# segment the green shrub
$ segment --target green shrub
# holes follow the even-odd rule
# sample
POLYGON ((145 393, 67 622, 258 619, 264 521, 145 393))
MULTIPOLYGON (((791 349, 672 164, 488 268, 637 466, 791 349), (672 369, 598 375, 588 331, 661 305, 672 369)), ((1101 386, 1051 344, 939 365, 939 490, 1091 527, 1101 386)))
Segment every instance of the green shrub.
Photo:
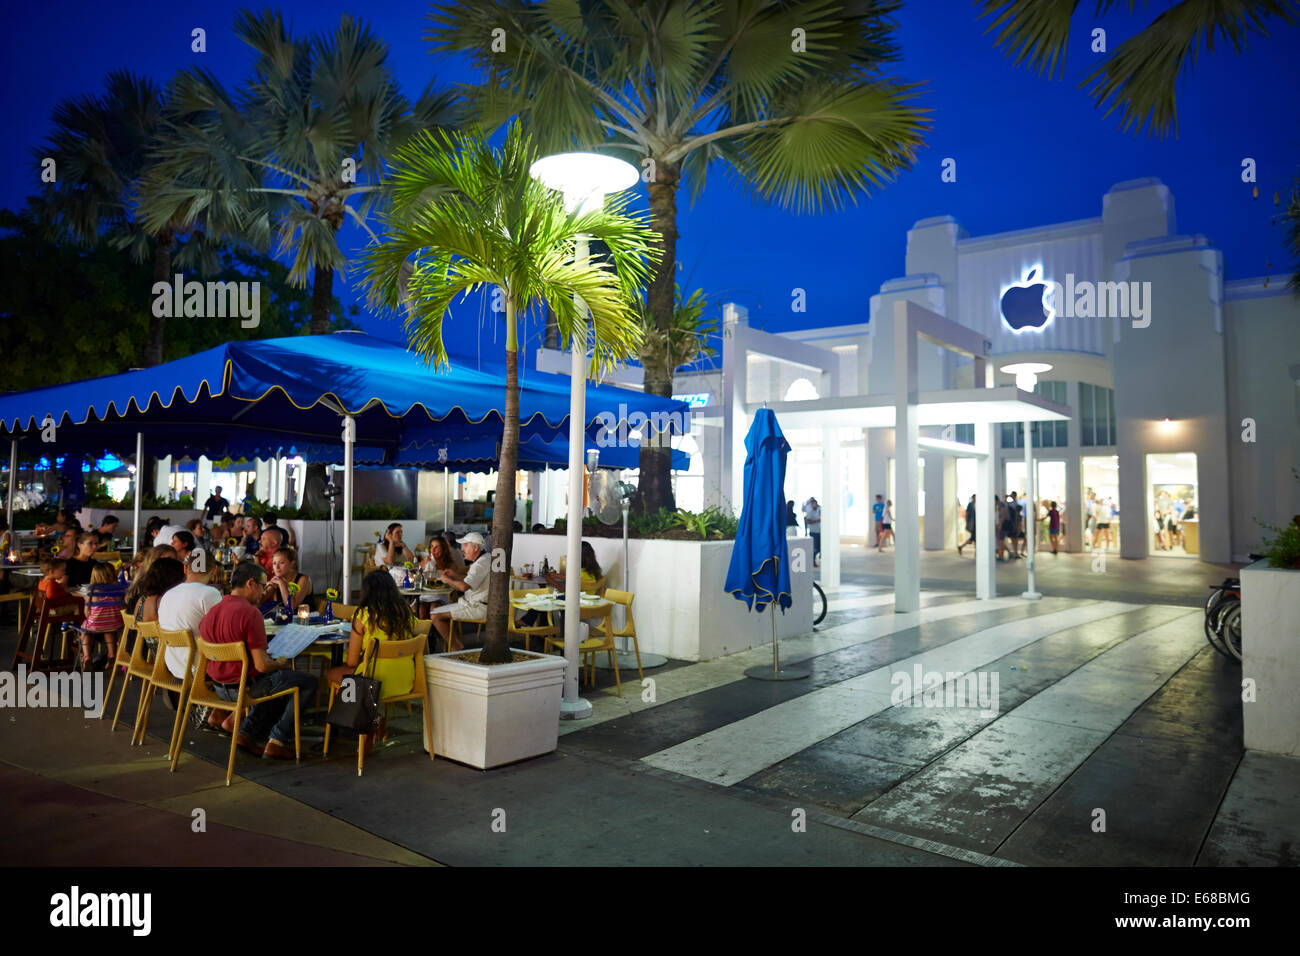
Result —
MULTIPOLYGON (((1268 525, 1255 519, 1260 526, 1275 533, 1275 537, 1264 541, 1262 549, 1269 562, 1269 567, 1300 570, 1300 514, 1293 518, 1292 523, 1284 528, 1268 525)), ((1292 468, 1293 476, 1300 481, 1300 470, 1292 468)))

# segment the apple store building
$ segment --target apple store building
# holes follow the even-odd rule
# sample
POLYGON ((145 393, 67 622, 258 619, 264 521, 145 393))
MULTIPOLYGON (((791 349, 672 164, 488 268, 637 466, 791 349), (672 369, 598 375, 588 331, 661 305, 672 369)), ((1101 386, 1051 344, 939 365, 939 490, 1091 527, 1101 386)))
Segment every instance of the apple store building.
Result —
MULTIPOLYGON (((684 508, 737 502, 744 451, 736 448, 754 408, 764 405, 836 409, 820 427, 798 427, 814 419, 793 415, 786 497, 832 504, 826 513, 842 543, 875 544, 870 504, 878 493, 903 508, 894 492, 894 430, 869 422, 868 407, 894 394, 897 365, 892 318, 900 302, 910 302, 982 336, 995 370, 1014 363, 1040 363, 1034 392, 1070 412, 1067 420, 1033 421, 1030 426, 1036 499, 1058 503, 1061 547, 1071 551, 1103 549, 1126 558, 1155 557, 1227 563, 1259 550, 1268 525, 1286 525, 1300 508, 1300 300, 1287 289, 1287 275, 1226 280, 1222 254, 1207 236, 1178 232, 1172 192, 1155 178, 1118 183, 1101 198, 1098 217, 994 235, 973 236, 947 215, 921 220, 906 234, 905 275, 882 284, 863 323, 777 334, 750 329, 743 306, 726 305, 721 369, 677 376, 675 392, 690 395, 697 407, 690 447, 693 469, 676 477, 679 502, 684 508), (862 405, 861 428, 853 416, 854 401, 862 405)), ((962 452, 976 428, 953 403, 950 423, 921 423, 918 508, 924 550, 952 549, 965 538, 965 506, 976 489, 976 462, 962 452)), ((976 387, 973 358, 921 341, 916 351, 916 382, 921 394, 976 387)), ((995 481, 1001 493, 1028 491, 1024 424, 1006 421, 995 426, 995 481)), ((998 370, 994 384, 1011 384, 1015 376, 998 370)))

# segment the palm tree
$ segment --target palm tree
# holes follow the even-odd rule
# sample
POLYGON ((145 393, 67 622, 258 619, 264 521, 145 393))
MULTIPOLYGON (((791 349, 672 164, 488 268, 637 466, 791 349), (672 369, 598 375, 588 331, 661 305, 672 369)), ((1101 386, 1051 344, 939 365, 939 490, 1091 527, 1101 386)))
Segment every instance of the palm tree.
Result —
MULTIPOLYGON (((1166 135, 1171 126, 1177 132, 1176 81, 1195 61, 1201 43, 1213 55, 1216 36, 1232 46, 1234 54, 1246 52, 1250 32, 1267 36, 1266 21, 1275 18, 1290 26, 1300 22, 1300 6, 1293 0, 1178 0, 1158 15, 1144 28, 1125 41, 1086 74, 1078 86, 1086 88, 1098 106, 1106 105, 1106 116, 1119 109, 1124 129, 1166 135)), ((1035 73, 1061 77, 1071 23, 1080 1, 1047 3, 1024 0, 981 0, 984 17, 993 18, 986 32, 998 31, 995 42, 1017 64, 1028 62, 1035 73)), ((1098 0, 1096 17, 1119 4, 1114 0, 1098 0)), ((1132 15, 1135 2, 1128 0, 1128 12, 1132 15)))
MULTIPOLYGON (((519 432, 518 324, 530 310, 551 309, 565 339, 584 327, 587 318, 573 300, 578 295, 590 313, 594 334, 593 375, 633 355, 641 337, 632 296, 645 279, 655 237, 643 218, 626 213, 627 199, 610 199, 602 211, 566 213, 559 195, 532 179, 528 171, 539 151, 514 123, 501 150, 490 148, 482 134, 421 133, 397 152, 389 183, 391 203, 382 215, 385 238, 363 258, 373 303, 389 310, 404 307, 412 348, 437 369, 448 363, 441 326, 454 299, 492 284, 503 290, 505 311, 506 389, 496 495, 497 502, 514 501, 519 432), (604 253, 581 263, 575 262, 577 240, 582 234, 604 244, 604 253)), ((482 663, 508 661, 508 586, 513 509, 497 507, 492 520, 493 556, 482 663)))
MULTIPOLYGON (((168 104, 158 87, 150 80, 123 70, 108 74, 104 95, 75 97, 58 103, 53 112, 54 129, 46 142, 34 151, 38 166, 46 157, 54 159, 57 179, 34 206, 55 231, 91 246, 103 235, 137 262, 152 261, 154 281, 170 281, 173 260, 209 272, 216 262, 215 252, 203 239, 204 216, 198 214, 183 224, 168 215, 149 220, 139 210, 140 191, 153 170, 168 104), (187 238, 195 241, 185 242, 177 252, 177 241, 187 238)), ((142 365, 159 365, 164 359, 164 319, 150 313, 148 336, 142 365)))
POLYGON ((255 53, 252 76, 240 90, 228 93, 212 73, 197 68, 179 74, 172 90, 178 112, 173 146, 164 153, 165 166, 148 205, 151 221, 190 216, 213 207, 240 221, 237 235, 260 247, 270 246, 274 234, 276 255, 291 257, 290 283, 302 286, 312 277, 312 334, 329 333, 335 272, 349 265, 337 236, 347 220, 374 236, 367 222, 381 193, 380 180, 388 157, 417 130, 453 126, 459 115, 452 94, 428 87, 413 107, 401 93, 387 63, 388 46, 364 25, 345 14, 335 32, 310 38, 293 38, 280 13, 268 10, 258 14, 242 11, 233 30, 255 53))
MULTIPOLYGON (((892 0, 831 0, 756 2, 749 0, 594 0, 582 3, 528 3, 523 0, 480 0, 468 3, 434 2, 428 36, 435 50, 465 53, 486 75, 484 83, 468 90, 479 116, 489 124, 510 116, 521 116, 547 152, 572 145, 621 151, 641 159, 660 258, 646 296, 655 331, 666 335, 672 324, 678 187, 685 180, 697 196, 713 163, 726 166, 757 198, 802 212, 838 208, 912 164, 926 124, 923 110, 911 106, 912 88, 888 78, 881 67, 898 56, 889 14, 900 5, 892 0)), ((673 507, 669 449, 654 442, 642 446, 636 509, 642 513, 673 507)), ((645 361, 645 391, 670 396, 674 369, 653 356, 645 361)))

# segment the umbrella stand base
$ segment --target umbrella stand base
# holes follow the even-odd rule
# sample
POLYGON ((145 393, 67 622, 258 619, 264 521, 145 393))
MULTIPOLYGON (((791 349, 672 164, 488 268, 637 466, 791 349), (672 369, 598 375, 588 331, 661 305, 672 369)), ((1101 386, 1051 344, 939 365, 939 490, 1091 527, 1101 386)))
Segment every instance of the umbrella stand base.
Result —
MULTIPOLYGON (((621 651, 616 654, 617 665, 620 671, 625 670, 637 671, 637 658, 634 652, 628 651, 621 651)), ((662 655, 643 652, 640 657, 642 670, 662 666, 667 663, 667 658, 662 655)), ((611 669, 606 658, 599 658, 596 665, 597 669, 607 670, 611 669)))
POLYGON ((760 680, 777 681, 795 680, 810 677, 810 671, 799 668, 782 667, 779 671, 775 671, 773 667, 767 664, 750 667, 743 672, 746 677, 760 680))

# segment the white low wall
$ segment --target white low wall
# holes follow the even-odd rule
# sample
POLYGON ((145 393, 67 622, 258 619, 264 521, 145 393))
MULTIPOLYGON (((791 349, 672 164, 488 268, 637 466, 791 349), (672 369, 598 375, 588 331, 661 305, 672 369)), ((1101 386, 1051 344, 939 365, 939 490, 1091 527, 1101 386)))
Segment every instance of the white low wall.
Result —
MULTIPOLYGON (((118 536, 129 536, 133 531, 134 509, 96 508, 84 508, 75 515, 84 529, 93 530, 98 529, 105 515, 113 514, 119 517, 118 536)), ((146 509, 141 511, 141 533, 150 517, 157 516, 162 518, 169 524, 184 525, 189 521, 202 516, 202 510, 172 509, 146 509)))
POLYGON ((1270 568, 1264 560, 1241 570, 1243 678, 1256 681, 1256 700, 1243 702, 1243 735, 1245 748, 1300 757, 1300 696, 1294 692, 1300 677, 1300 571, 1270 568))
MULTIPOLYGON (((771 611, 756 615, 723 589, 734 541, 629 540, 629 589, 635 596, 633 611, 640 649, 679 660, 702 661, 771 642, 771 611)), ((790 573, 794 602, 788 612, 776 614, 778 640, 812 631, 812 581, 811 538, 788 538, 792 566, 805 569, 790 573), (794 552, 803 551, 801 565, 794 552)), ((544 556, 557 568, 566 546, 562 536, 515 534, 511 564, 517 569, 526 563, 540 565, 544 556)), ((623 586, 623 544, 621 539, 588 538, 611 587, 623 586)))

